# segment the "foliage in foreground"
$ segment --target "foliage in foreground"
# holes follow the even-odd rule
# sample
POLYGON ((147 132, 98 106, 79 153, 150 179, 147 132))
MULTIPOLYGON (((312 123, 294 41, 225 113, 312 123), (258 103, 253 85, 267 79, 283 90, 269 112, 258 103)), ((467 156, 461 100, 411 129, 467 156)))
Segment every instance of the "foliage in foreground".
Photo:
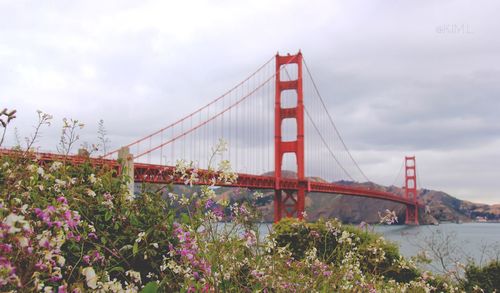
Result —
POLYGON ((500 260, 495 260, 482 267, 472 264, 468 265, 465 270, 465 278, 463 286, 465 290, 469 292, 474 290, 477 288, 482 288, 486 292, 500 292, 500 260))
MULTIPOLYGON (((293 292, 314 291, 401 292, 458 291, 450 283, 436 279, 428 273, 420 273, 412 262, 400 256, 396 247, 379 236, 341 225, 338 221, 324 221, 312 224, 287 219, 274 227, 274 232, 267 238, 260 237, 254 205, 260 194, 247 201, 230 204, 224 201, 217 201, 213 188, 204 185, 199 192, 188 195, 173 193, 169 185, 156 190, 146 189, 134 196, 129 194, 126 185, 128 178, 118 175, 111 167, 94 167, 89 163, 75 166, 62 162, 43 163, 31 154, 20 151, 19 155, 0 158, 0 291, 87 292, 153 292, 157 291, 210 292, 293 292), (224 224, 220 221, 231 219, 232 223, 224 224)), ((200 179, 196 168, 181 161, 177 166, 175 175, 191 185, 200 179)), ((229 182, 236 179, 226 161, 221 161, 209 179, 213 182, 229 182)))

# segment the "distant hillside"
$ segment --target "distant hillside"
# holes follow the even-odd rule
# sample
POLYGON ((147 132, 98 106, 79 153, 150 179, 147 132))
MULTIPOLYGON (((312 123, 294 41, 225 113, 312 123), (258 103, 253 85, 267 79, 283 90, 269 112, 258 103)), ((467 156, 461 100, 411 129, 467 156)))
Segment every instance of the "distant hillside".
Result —
MULTIPOLYGON (((397 203, 377 199, 373 199, 355 196, 346 196, 335 194, 309 193, 306 198, 306 210, 309 220, 314 221, 320 218, 340 218, 343 222, 354 223, 359 223, 363 221, 369 223, 377 223, 379 219, 379 212, 383 213, 386 209, 396 211, 400 224, 405 222, 405 206, 397 203)), ((469 222, 475 220, 477 216, 496 221, 500 221, 500 204, 494 205, 488 205, 461 200, 443 192, 425 189, 420 189, 419 197, 428 207, 430 214, 426 215, 424 209, 420 209, 420 222, 430 224, 436 221, 454 221, 469 222)), ((258 208, 262 213, 264 221, 272 222, 274 209, 273 205, 274 191, 266 190, 263 198, 258 201, 258 208)), ((217 188, 216 192, 219 199, 239 200, 250 195, 253 191, 237 188, 217 188)), ((369 188, 403 195, 403 189, 395 186, 386 187, 369 182, 365 183, 357 183, 346 181, 340 181, 335 183, 352 186, 363 186, 369 188)), ((283 176, 292 178, 296 176, 295 172, 284 171, 283 176)), ((178 191, 189 194, 186 186, 177 186, 178 191)), ((313 180, 326 182, 320 178, 309 178, 313 180)), ((272 172, 263 175, 271 176, 272 172)))
MULTIPOLYGON (((331 194, 309 193, 306 199, 306 211, 308 215, 308 219, 313 221, 321 218, 340 218, 343 222, 358 223, 364 221, 370 223, 375 223, 379 221, 379 212, 383 213, 387 209, 396 211, 400 223, 404 223, 405 217, 405 209, 404 205, 387 201, 354 196, 347 196, 331 194)), ((461 200, 454 197, 441 191, 423 189, 419 191, 419 197, 428 207, 431 215, 425 215, 425 209, 420 210, 421 215, 420 220, 423 223, 432 223, 435 219, 439 221, 454 221, 470 222, 478 216, 484 217, 490 220, 500 220, 500 204, 494 205, 479 204, 461 200)), ((273 191, 266 191, 259 208, 263 214, 265 221, 273 221, 273 191)), ((390 192, 403 195, 403 189, 393 186, 386 187, 372 183, 355 183, 347 181, 339 181, 338 184, 363 186, 373 189, 390 192)), ((282 174, 287 177, 297 177, 294 172, 287 171, 282 174)), ((225 197, 229 198, 231 193, 229 190, 225 190, 225 197)), ((325 181, 320 178, 310 178, 316 181, 325 181)), ((240 196, 244 196, 244 192, 240 192, 240 196)), ((267 173, 263 175, 272 175, 272 173, 267 173)))

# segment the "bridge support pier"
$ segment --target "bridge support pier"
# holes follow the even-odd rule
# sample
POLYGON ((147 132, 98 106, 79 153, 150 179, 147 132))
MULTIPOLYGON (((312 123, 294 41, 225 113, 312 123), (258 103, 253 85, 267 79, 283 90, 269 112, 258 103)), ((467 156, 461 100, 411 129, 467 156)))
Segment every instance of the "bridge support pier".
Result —
POLYGON ((407 205, 406 208, 406 217, 405 224, 408 225, 419 225, 418 216, 418 206, 411 205, 407 205))
POLYGON ((306 191, 304 188, 300 188, 297 190, 275 190, 274 209, 275 222, 277 222, 284 217, 295 217, 303 220, 305 208, 305 199, 306 191))

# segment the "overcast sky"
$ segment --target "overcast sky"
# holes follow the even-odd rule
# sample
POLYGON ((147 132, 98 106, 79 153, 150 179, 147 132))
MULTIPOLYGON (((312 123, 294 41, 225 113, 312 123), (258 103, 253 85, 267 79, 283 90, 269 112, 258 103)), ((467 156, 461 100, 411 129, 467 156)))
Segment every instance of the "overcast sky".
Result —
MULTIPOLYGON (((102 117, 115 147, 172 122, 224 92, 277 52, 294 53, 301 49, 335 120, 353 154, 367 175, 377 183, 391 184, 405 155, 416 155, 421 187, 442 190, 465 200, 500 204, 500 22, 498 1, 151 1, 0 1, 0 107, 15 108, 19 112, 14 124, 22 137, 29 135, 39 109, 54 115, 54 126, 44 131, 41 148, 54 150, 58 139, 62 117, 72 117, 86 123, 83 139, 92 140, 96 135, 98 121, 102 117)), ((14 143, 13 127, 6 136, 8 146, 14 143)))

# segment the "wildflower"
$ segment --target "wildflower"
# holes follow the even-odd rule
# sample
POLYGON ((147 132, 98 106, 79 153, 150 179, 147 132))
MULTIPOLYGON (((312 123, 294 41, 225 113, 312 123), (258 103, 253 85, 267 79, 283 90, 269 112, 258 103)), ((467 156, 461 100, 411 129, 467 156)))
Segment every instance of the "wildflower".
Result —
POLYGON ((199 177, 197 171, 198 173, 197 169, 193 169, 188 177, 187 175, 186 178, 184 182, 185 185, 189 185, 191 186, 195 183, 199 181, 199 177))
POLYGON ((29 205, 25 204, 20 208, 20 212, 23 214, 26 214, 28 207, 28 206, 29 205))
POLYGON ((170 192, 169 191, 168 196, 172 202, 177 201, 178 197, 178 195, 170 192))
POLYGON ((138 234, 138 238, 134 241, 137 243, 140 243, 144 238, 146 234, 145 232, 141 232, 138 234))
POLYGON ((67 183, 66 181, 58 179, 55 179, 55 184, 59 187, 65 187, 67 183))
POLYGON ((66 259, 62 256, 61 255, 57 255, 56 258, 57 264, 61 267, 65 265, 65 263, 66 259))
POLYGON ((87 286, 92 289, 96 289, 97 287, 97 276, 95 273, 94 269, 91 267, 85 267, 84 269, 83 267, 82 273, 85 277, 87 286))
POLYGON ((208 199, 206 203, 205 204, 205 208, 207 209, 211 209, 214 205, 215 204, 213 200, 212 199, 208 199))
POLYGON ((185 206, 189 204, 189 200, 186 196, 185 198, 185 195, 182 195, 181 200, 180 198, 179 202, 181 205, 185 205, 185 206))
POLYGON ((55 162, 54 161, 49 169, 51 172, 57 171, 63 164, 60 162, 56 162, 58 161, 55 162))
POLYGON ((64 204, 68 204, 67 199, 63 196, 61 196, 57 198, 57 201, 64 204))
POLYGON ((8 259, 2 256, 0 256, 0 287, 10 283, 14 284, 19 285, 20 282, 18 276, 17 277, 15 268, 8 259))
POLYGON ((7 253, 12 252, 12 245, 10 244, 0 243, 0 251, 4 251, 2 252, 7 253))
POLYGON ((256 244, 256 236, 255 231, 251 230, 246 230, 243 236, 243 237, 246 241, 245 245, 248 247, 250 247, 256 244))
POLYGON ((45 175, 44 174, 44 169, 42 167, 38 167, 37 169, 37 173, 41 176, 45 175))
POLYGON ((96 194, 93 190, 89 189, 87 189, 86 192, 88 196, 95 197, 96 195, 96 194))
POLYGON ((231 166, 228 160, 223 160, 219 162, 218 171, 219 171, 219 175, 217 179, 220 183, 221 182, 225 184, 228 184, 236 181, 238 177, 237 173, 233 172, 231 168, 231 166))
POLYGON ((318 231, 314 230, 311 230, 309 234, 309 236, 313 237, 314 238, 320 238, 320 233, 319 235, 318 231))
POLYGON ((95 174, 91 173, 93 174, 90 174, 88 178, 89 182, 93 184, 96 183, 97 179, 96 180, 95 174))
POLYGON ((28 230, 31 228, 30 227, 29 223, 25 220, 24 221, 24 216, 20 216, 13 213, 11 213, 4 219, 3 223, 9 228, 8 230, 8 234, 14 234, 21 231, 23 228, 24 230, 28 230), (22 227, 22 229, 21 228, 17 228, 16 225, 18 222, 22 227))
POLYGON ((67 293, 67 285, 62 285, 58 287, 58 293, 67 293))
POLYGON ((264 197, 264 194, 263 193, 259 191, 255 191, 253 194, 256 199, 260 199, 264 197))
POLYGON ((80 218, 80 217, 77 211, 74 211, 72 212, 68 210, 67 209, 64 213, 64 218, 68 227, 75 229, 78 224, 79 224, 80 218))
POLYGON ((129 271, 126 271, 125 275, 130 277, 134 283, 136 283, 140 284, 141 282, 141 277, 140 273, 132 270, 127 270, 129 271))

